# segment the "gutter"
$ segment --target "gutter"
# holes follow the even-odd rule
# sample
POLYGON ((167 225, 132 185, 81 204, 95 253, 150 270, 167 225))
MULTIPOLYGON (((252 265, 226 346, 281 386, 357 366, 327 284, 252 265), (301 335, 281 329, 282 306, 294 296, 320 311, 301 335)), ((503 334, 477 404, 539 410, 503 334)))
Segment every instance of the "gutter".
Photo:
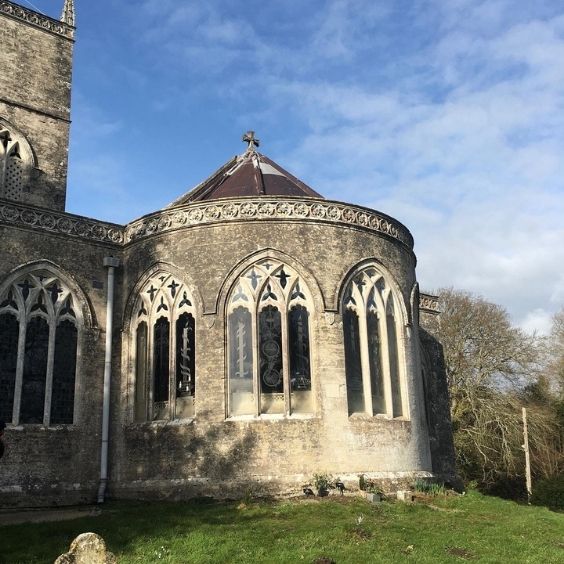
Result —
POLYGON ((115 269, 120 266, 120 262, 118 258, 110 256, 104 258, 103 263, 104 267, 108 268, 107 285, 106 333, 105 352, 104 378, 103 399, 102 424, 102 437, 100 459, 100 480, 97 499, 98 503, 104 503, 108 478, 108 456, 109 434, 110 410, 111 374, 112 348, 113 319, 114 301, 115 269))

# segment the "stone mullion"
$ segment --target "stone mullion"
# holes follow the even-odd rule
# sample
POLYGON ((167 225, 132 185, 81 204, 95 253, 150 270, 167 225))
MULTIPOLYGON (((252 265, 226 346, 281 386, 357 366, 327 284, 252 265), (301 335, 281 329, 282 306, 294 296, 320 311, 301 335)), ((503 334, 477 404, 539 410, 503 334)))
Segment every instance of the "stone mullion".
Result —
POLYGON ((27 323, 27 316, 23 315, 19 315, 19 328, 18 349, 16 375, 14 394, 13 413, 12 419, 13 425, 17 426, 19 424, 23 375, 25 356, 25 346, 27 323))
POLYGON ((154 411, 154 334, 155 325, 154 321, 151 317, 147 324, 147 355, 146 378, 145 387, 146 385, 147 401, 146 412, 148 421, 153 421, 154 411))
POLYGON ((261 413, 261 403, 262 399, 260 393, 260 375, 259 371, 260 365, 260 353, 258 344, 259 340, 258 335, 258 323, 257 323, 259 311, 257 306, 256 303, 252 317, 252 339, 253 361, 253 390, 255 401, 255 416, 259 416, 261 413))
POLYGON ((365 307, 363 307, 360 312, 359 319, 359 334, 361 358, 361 365, 363 385, 364 407, 365 414, 373 415, 370 369, 368 345, 367 312, 365 307))
POLYGON ((169 335, 169 394, 168 417, 170 421, 176 418, 176 349, 176 324, 171 313, 171 317, 169 327, 170 334, 169 335))
POLYGON ((387 328, 387 317, 384 310, 383 314, 378 316, 379 329, 381 337, 381 348, 380 355, 383 374, 383 381, 385 404, 385 409, 386 413, 389 417, 393 417, 393 405, 391 384, 390 353, 387 328))
POLYGON ((57 326, 56 324, 56 320, 53 316, 49 321, 49 329, 48 350, 47 365, 45 390, 44 409, 43 426, 48 427, 50 423, 50 416, 52 395, 53 383, 54 357, 55 339, 57 326))
POLYGON ((282 348, 282 365, 283 383, 284 397, 285 415, 291 415, 290 392, 290 380, 289 351, 288 322, 288 311, 282 311, 281 314, 282 348))

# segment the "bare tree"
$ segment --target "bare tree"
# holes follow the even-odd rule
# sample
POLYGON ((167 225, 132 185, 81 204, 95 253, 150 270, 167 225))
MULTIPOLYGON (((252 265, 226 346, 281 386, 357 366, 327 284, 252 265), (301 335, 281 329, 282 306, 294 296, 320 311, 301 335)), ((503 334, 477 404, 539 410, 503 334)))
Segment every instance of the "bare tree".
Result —
POLYGON ((539 351, 536 337, 512 326, 507 312, 501 307, 469 293, 450 289, 439 290, 441 313, 435 327, 431 329, 444 347, 445 361, 451 399, 451 410, 459 470, 466 479, 475 479, 486 485, 494 483, 501 477, 515 477, 520 475, 522 453, 521 393, 526 384, 534 381, 539 369, 539 351))

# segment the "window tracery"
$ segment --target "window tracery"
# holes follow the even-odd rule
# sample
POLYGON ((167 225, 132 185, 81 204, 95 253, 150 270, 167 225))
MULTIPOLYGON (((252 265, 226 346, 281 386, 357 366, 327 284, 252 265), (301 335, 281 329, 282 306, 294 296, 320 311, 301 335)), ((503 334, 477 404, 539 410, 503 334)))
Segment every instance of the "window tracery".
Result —
POLYGON ((404 387, 402 383, 401 360, 402 356, 401 343, 397 335, 401 335, 401 324, 396 315, 397 308, 396 299, 382 273, 375 267, 368 267, 355 274, 349 282, 343 295, 343 324, 348 406, 349 414, 360 413, 372 415, 387 415, 393 417, 401 417, 406 415, 404 387))
POLYGON ((228 413, 232 416, 246 415, 312 413, 313 407, 310 349, 310 334, 309 321, 312 301, 307 287, 296 271, 279 261, 267 259, 256 263, 245 271, 236 282, 228 298, 227 315, 229 391, 228 398, 228 413))
POLYGON ((26 140, 1 121, 0 122, 0 197, 12 200, 18 201, 22 200, 23 190, 29 179, 29 170, 33 162, 33 158, 30 147, 26 140))
POLYGON ((36 270, 21 276, 0 293, 0 419, 17 424, 42 424, 46 426, 57 424, 70 424, 74 423, 76 376, 80 325, 74 307, 74 298, 69 288, 53 273, 43 270, 36 270))
POLYGON ((140 289, 133 311, 134 320, 135 380, 135 421, 192 418, 195 414, 196 369, 195 356, 195 319, 194 300, 186 285, 169 273, 159 272, 150 277, 140 289))

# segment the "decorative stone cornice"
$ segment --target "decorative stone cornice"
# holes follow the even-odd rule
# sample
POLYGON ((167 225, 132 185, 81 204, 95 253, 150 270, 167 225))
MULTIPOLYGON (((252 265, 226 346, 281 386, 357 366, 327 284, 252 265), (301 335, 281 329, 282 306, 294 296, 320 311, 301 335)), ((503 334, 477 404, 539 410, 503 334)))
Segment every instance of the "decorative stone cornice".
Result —
POLYGON ((61 213, 11 202, 0 201, 0 225, 6 225, 26 228, 74 237, 86 239, 93 241, 117 245, 122 245, 124 241, 124 227, 117 225, 98 221, 65 213, 61 213))
POLYGON ((148 215, 125 226, 113 224, 9 201, 0 201, 0 224, 31 229, 75 237, 116 245, 121 245, 142 240, 155 235, 192 227, 231 222, 262 221, 298 221, 327 223, 366 229, 395 239, 411 250, 413 246, 413 239, 406 227, 392 218, 369 209, 325 200, 281 198, 261 198, 218 199, 210 203, 194 203, 148 215))
POLYGON ((438 296, 427 294, 420 293, 419 308, 420 310, 433 315, 437 315, 441 313, 439 306, 439 300, 438 296))
POLYGON ((25 22, 26 23, 44 30, 64 37, 68 39, 74 39, 74 28, 66 23, 57 20, 28 9, 7 0, 0 0, 0 13, 25 22))
POLYGON ((413 249, 413 237, 407 228, 397 221, 390 217, 370 209, 326 200, 282 197, 223 199, 200 203, 193 203, 178 207, 164 210, 144 217, 127 225, 125 231, 125 243, 134 242, 155 235, 188 227, 239 221, 265 220, 318 222, 343 225, 366 229, 395 239, 410 249, 413 249))

